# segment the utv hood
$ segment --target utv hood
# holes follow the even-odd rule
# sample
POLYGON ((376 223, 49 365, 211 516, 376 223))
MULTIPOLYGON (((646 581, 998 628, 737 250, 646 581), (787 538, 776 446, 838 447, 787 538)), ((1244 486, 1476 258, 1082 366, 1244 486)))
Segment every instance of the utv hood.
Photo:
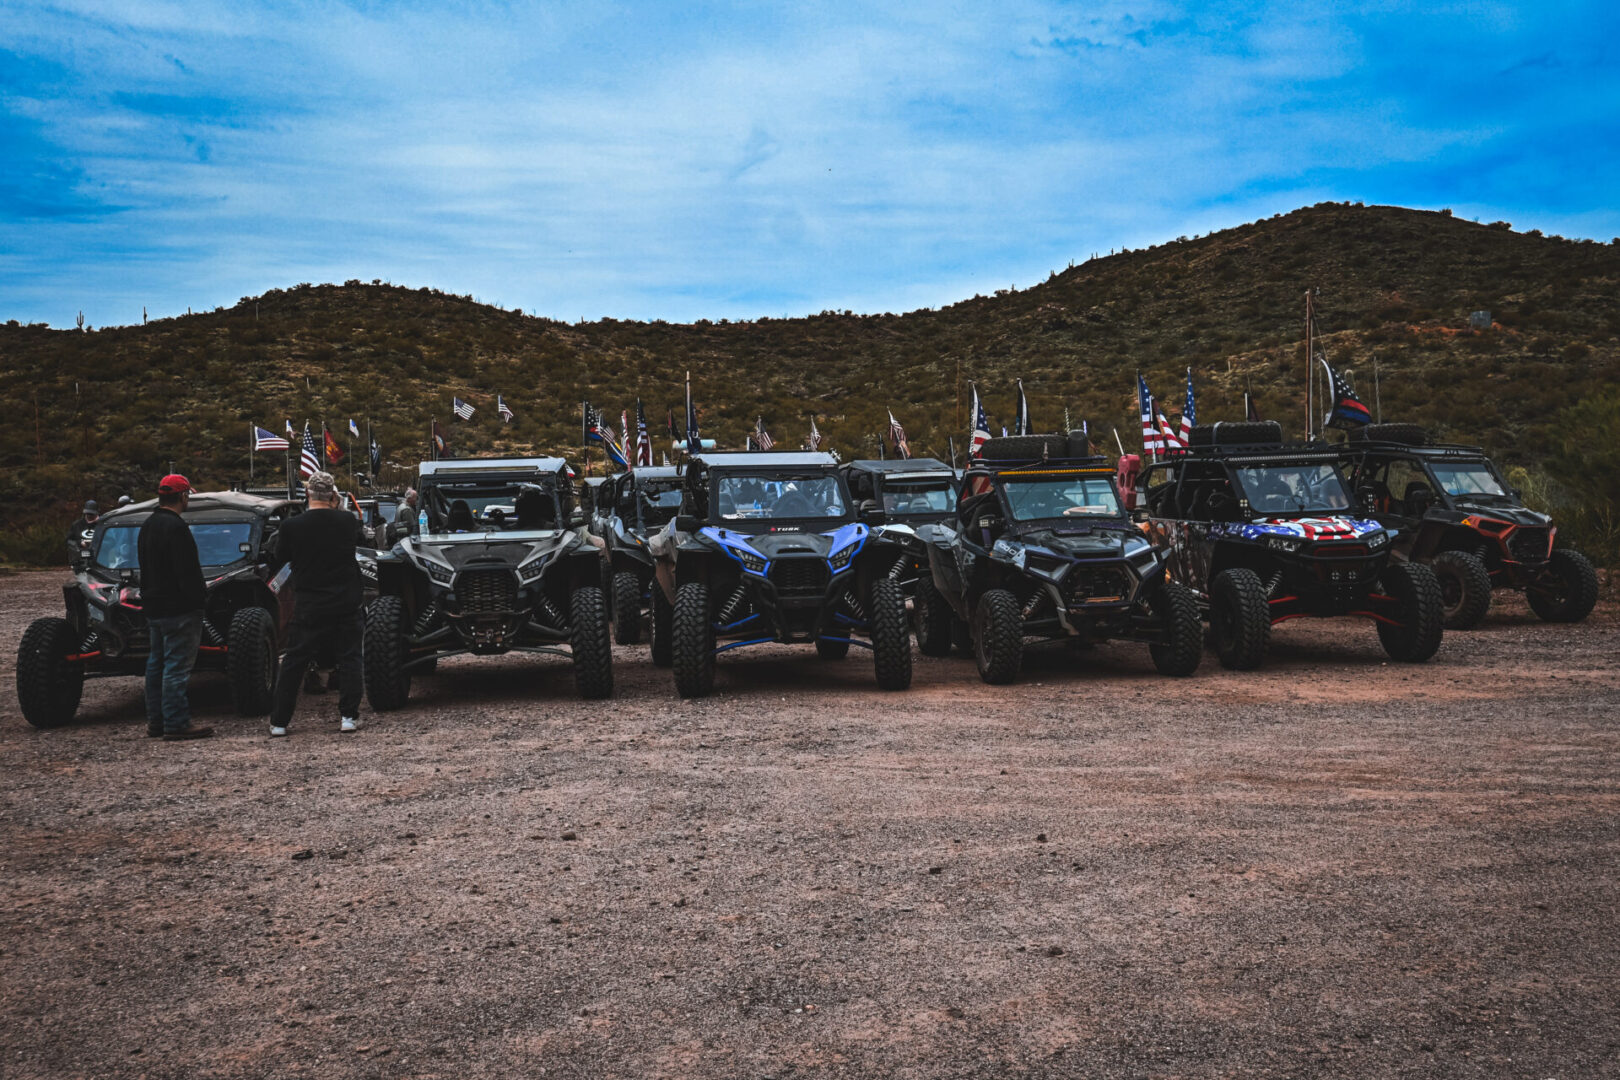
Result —
POLYGON ((1523 507, 1494 504, 1487 502, 1470 502, 1464 497, 1459 497, 1454 500, 1457 511, 1460 515, 1488 520, 1505 521, 1518 526, 1540 527, 1548 525, 1551 520, 1549 516, 1523 507))
POLYGON ((1147 545, 1140 532, 1123 523, 1077 524, 1054 527, 1042 524, 1018 533, 1016 539, 1023 544, 1041 547, 1070 558, 1086 560, 1124 557, 1147 545))

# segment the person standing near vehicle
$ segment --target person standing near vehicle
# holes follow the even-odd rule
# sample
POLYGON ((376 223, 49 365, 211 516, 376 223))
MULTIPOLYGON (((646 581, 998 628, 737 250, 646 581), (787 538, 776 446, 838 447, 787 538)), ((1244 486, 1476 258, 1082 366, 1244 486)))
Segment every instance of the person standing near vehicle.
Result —
POLYGON ((67 544, 70 555, 70 567, 77 570, 85 558, 85 546, 89 540, 93 529, 99 517, 99 507, 95 500, 87 500, 83 507, 82 515, 71 523, 67 535, 67 544))
POLYGON ((340 732, 354 732, 358 726, 358 710, 362 693, 362 582, 354 551, 362 536, 360 523, 351 512, 340 508, 334 478, 327 472, 315 472, 304 481, 309 508, 283 525, 272 542, 271 571, 290 564, 295 609, 289 628, 289 637, 275 683, 270 732, 272 737, 286 737, 306 668, 317 655, 332 654, 338 659, 340 732))
POLYGON ((184 475, 170 474, 158 484, 158 506, 140 527, 137 542, 141 579, 141 600, 151 639, 145 687, 148 736, 177 741, 209 737, 213 727, 192 725, 189 707, 188 684, 201 641, 206 594, 196 543, 183 516, 193 489, 184 475))

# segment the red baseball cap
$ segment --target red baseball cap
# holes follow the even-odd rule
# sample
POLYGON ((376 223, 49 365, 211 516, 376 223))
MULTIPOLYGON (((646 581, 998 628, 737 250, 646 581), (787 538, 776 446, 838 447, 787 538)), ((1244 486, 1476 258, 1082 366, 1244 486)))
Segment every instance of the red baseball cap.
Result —
POLYGON ((158 492, 166 494, 172 494, 189 492, 194 490, 185 476, 178 474, 170 474, 161 479, 158 485, 158 492))

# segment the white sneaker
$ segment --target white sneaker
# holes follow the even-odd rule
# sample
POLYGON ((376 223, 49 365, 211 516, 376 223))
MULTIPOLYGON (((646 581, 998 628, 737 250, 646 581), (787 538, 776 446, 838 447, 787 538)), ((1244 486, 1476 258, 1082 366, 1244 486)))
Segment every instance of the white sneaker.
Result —
POLYGON ((352 733, 358 730, 358 717, 341 717, 340 732, 345 733, 352 733))
POLYGON ((289 728, 271 725, 269 731, 270 737, 287 737, 289 728))

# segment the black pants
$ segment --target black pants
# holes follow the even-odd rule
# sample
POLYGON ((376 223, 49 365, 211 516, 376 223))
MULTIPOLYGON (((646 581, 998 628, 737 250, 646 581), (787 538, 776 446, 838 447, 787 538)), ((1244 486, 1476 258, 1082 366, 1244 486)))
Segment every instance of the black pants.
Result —
POLYGON ((286 728, 293 714, 301 684, 308 665, 317 654, 336 656, 339 679, 339 716, 357 717, 363 689, 362 646, 364 622, 361 611, 306 619, 299 613, 290 625, 288 645, 282 656, 275 687, 271 724, 286 728))

